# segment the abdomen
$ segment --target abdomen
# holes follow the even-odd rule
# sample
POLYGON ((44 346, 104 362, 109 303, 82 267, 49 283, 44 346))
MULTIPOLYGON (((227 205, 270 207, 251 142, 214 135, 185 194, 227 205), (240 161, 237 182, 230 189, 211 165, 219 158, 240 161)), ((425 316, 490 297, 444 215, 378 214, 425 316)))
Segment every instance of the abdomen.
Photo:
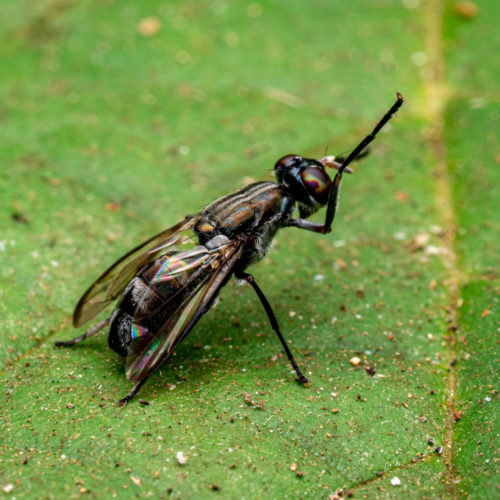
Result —
POLYGON ((171 253, 160 257, 139 272, 137 276, 133 278, 123 293, 111 317, 108 341, 109 346, 122 356, 127 356, 131 339, 131 330, 133 322, 146 328, 155 335, 166 322, 167 318, 181 306, 203 277, 203 273, 199 269, 192 273, 181 273, 166 281, 153 285, 154 277, 165 261, 175 254, 171 253))

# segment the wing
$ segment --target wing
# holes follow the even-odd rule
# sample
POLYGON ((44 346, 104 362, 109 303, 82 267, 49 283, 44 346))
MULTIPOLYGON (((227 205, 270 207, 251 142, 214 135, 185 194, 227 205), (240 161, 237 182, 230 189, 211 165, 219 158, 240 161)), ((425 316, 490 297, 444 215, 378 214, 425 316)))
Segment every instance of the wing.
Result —
POLYGON ((172 227, 161 232, 130 251, 122 257, 103 273, 85 293, 78 302, 73 315, 73 325, 77 327, 82 325, 94 317, 102 310, 119 297, 130 281, 141 268, 153 261, 159 256, 167 251, 184 244, 194 241, 194 235, 193 228, 198 220, 200 215, 187 216, 183 221, 172 227))
MULTIPOLYGON (((244 248, 244 240, 230 241, 219 249, 210 253, 211 257, 204 265, 197 270, 198 276, 196 283, 182 301, 166 318, 157 333, 150 331, 138 323, 133 323, 132 330, 132 340, 126 362, 126 375, 129 380, 138 382, 144 380, 154 371, 161 366, 207 310, 223 284, 233 270, 235 265, 242 255, 244 248)), ((171 307, 171 304, 165 303, 163 307, 171 307)))

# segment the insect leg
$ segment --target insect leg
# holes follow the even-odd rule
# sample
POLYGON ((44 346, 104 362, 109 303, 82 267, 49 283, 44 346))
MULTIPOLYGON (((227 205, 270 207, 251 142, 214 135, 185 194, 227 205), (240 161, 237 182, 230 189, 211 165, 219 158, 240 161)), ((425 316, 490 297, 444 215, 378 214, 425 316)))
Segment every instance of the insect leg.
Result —
POLYGON ((278 336, 289 359, 293 367, 297 374, 299 382, 304 385, 309 385, 310 383, 306 377, 303 374, 295 360, 281 332, 275 315, 267 299, 260 288, 255 281, 254 277, 250 274, 240 271, 235 274, 238 279, 242 279, 248 282, 253 288, 261 302, 268 316, 272 328, 278 336))
POLYGON ((126 396, 118 401, 117 402, 116 404, 120 405, 118 406, 123 406, 129 402, 138 392, 143 385, 149 377, 146 377, 146 378, 137 383, 132 389, 127 396, 126 396))
POLYGON ((91 328, 81 335, 73 339, 66 341, 55 341, 54 345, 57 347, 65 347, 73 345, 80 342, 85 339, 98 333, 99 331, 110 323, 110 317, 91 328))
POLYGON ((343 172, 351 162, 357 158, 375 138, 378 133, 386 124, 403 104, 403 96, 397 91, 397 99, 388 111, 376 125, 370 134, 368 134, 348 156, 342 164, 334 178, 328 201, 326 216, 324 226, 324 233, 330 232, 332 223, 335 216, 339 190, 343 172))
MULTIPOLYGON (((369 135, 367 135, 339 166, 331 187, 327 204, 327 210, 324 224, 320 224, 309 221, 305 219, 293 219, 289 221, 288 225, 297 227, 319 233, 324 234, 331 232, 332 223, 335 217, 340 186, 344 170, 349 171, 348 166, 350 163, 361 156, 365 156, 368 152, 367 147, 375 138, 378 133, 392 117, 397 110, 403 105, 403 96, 398 92, 396 101, 377 124, 369 135)), ((328 166, 326 158, 324 164, 328 166)), ((335 169, 338 166, 334 165, 335 169)))

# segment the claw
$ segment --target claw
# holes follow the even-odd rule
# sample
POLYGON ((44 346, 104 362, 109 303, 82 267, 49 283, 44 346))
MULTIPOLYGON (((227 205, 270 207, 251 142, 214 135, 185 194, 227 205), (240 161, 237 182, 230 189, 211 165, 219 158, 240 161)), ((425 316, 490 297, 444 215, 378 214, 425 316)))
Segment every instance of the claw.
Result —
POLYGON ((295 380, 305 387, 309 387, 311 384, 311 382, 304 376, 300 377, 299 377, 295 380))

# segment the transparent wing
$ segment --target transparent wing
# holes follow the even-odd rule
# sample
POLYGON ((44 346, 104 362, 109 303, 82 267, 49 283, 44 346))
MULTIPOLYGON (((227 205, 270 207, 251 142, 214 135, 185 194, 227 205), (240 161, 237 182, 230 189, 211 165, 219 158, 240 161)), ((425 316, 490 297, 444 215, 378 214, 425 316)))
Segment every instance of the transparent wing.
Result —
POLYGON ((188 216, 176 225, 159 233, 126 254, 122 257, 103 273, 85 293, 78 302, 73 315, 73 323, 75 327, 81 326, 94 317, 102 310, 118 298, 131 280, 141 268, 153 261, 162 254, 175 248, 180 248, 184 245, 195 241, 193 229, 200 215, 188 216))
MULTIPOLYGON (((131 333, 132 337, 129 354, 126 363, 126 375, 129 380, 138 382, 145 379, 163 363, 169 357, 176 347, 189 332, 208 308, 243 253, 243 240, 229 242, 215 252, 210 252, 211 258, 204 266, 198 267, 195 273, 199 276, 196 283, 179 304, 165 319, 157 334, 140 325, 138 321, 133 324, 131 333)), ((163 305, 168 308, 168 303, 163 305)))

